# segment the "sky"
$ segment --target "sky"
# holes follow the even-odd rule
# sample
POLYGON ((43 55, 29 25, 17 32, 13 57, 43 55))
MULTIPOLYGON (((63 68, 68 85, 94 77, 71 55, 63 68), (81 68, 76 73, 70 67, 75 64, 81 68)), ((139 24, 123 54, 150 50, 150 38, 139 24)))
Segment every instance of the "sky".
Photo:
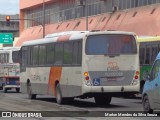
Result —
POLYGON ((19 14, 19 0, 0 0, 0 14, 19 14))

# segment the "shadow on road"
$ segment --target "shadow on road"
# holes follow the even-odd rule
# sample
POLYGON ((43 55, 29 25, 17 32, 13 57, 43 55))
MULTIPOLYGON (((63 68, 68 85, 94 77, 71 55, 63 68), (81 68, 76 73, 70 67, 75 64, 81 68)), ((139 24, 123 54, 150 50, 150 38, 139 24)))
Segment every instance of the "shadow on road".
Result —
MULTIPOLYGON (((79 100, 75 99, 76 100, 64 102, 63 105, 67 105, 81 108, 100 108, 98 107, 103 108, 124 108, 127 106, 116 105, 112 105, 112 102, 110 105, 104 106, 106 105, 102 106, 95 104, 97 103, 92 102, 79 100)), ((47 102, 52 102, 56 103, 56 99, 54 98, 37 98, 37 100, 41 100, 47 102)))
MULTIPOLYGON (((17 92, 14 90, 8 90, 6 94, 9 93, 20 93, 22 92, 17 92)), ((2 90, 0 90, 0 93, 4 93, 4 91, 2 90)))

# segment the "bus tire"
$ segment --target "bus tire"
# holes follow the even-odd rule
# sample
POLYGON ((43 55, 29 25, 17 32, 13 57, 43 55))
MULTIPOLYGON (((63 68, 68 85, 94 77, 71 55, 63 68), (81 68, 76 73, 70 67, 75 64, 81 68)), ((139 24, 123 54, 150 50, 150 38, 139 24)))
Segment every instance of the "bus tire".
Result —
POLYGON ((58 104, 62 104, 63 100, 61 91, 60 86, 60 85, 61 84, 57 83, 56 88, 56 101, 58 104))
POLYGON ((112 97, 110 96, 95 96, 94 98, 97 105, 109 105, 111 101, 112 97))
POLYGON ((19 93, 20 92, 20 88, 16 88, 16 92, 19 93))
POLYGON ((7 93, 7 87, 6 89, 4 84, 2 87, 4 93, 7 93))
POLYGON ((74 102, 74 97, 65 97, 67 98, 63 98, 63 104, 64 102, 68 104, 69 102, 69 104, 74 102))
POLYGON ((148 95, 145 95, 142 102, 143 108, 145 113, 153 113, 153 109, 151 109, 148 97, 146 96, 148 95))
POLYGON ((33 94, 32 91, 32 87, 30 82, 28 85, 27 83, 27 90, 28 98, 31 99, 36 99, 36 94, 33 94))

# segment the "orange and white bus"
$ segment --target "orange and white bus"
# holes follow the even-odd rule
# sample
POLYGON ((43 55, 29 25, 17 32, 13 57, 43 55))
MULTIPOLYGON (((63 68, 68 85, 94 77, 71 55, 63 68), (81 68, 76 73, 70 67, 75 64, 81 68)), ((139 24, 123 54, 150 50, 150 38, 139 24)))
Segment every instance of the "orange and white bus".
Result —
POLYGON ((30 99, 35 99, 37 95, 41 95, 45 94, 52 95, 56 97, 57 103, 61 104, 64 100, 68 99, 72 99, 76 97, 83 98, 89 98, 94 97, 97 104, 108 104, 111 102, 111 98, 118 95, 120 96, 134 94, 139 92, 139 56, 137 51, 137 47, 136 38, 134 33, 118 31, 98 31, 94 32, 84 31, 71 31, 67 32, 64 32, 47 35, 44 39, 35 40, 24 42, 21 48, 21 55, 22 59, 21 66, 21 73, 20 75, 22 92, 27 92, 30 99))

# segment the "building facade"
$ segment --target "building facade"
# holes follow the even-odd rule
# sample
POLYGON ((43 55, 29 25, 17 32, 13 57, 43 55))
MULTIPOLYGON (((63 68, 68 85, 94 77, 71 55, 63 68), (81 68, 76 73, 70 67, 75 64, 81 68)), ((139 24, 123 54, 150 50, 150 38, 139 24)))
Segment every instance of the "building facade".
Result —
POLYGON ((20 38, 16 45, 16 46, 20 46, 25 41, 37 39, 42 37, 47 34, 64 31, 75 30, 86 30, 88 27, 88 30, 119 30, 135 32, 138 35, 160 35, 159 29, 160 27, 159 21, 160 17, 158 16, 160 9, 160 0, 35 0, 20 0, 20 19, 25 19, 20 21, 20 38), (86 21, 89 23, 86 25, 86 21))

